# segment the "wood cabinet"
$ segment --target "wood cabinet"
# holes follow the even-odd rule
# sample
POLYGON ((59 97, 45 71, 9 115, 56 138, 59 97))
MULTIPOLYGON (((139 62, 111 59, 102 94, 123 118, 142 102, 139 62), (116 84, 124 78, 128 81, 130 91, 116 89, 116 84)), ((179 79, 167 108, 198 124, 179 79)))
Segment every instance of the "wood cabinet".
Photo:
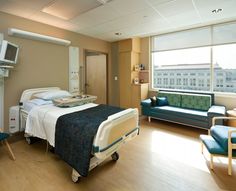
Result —
POLYGON ((147 83, 144 83, 140 84, 132 84, 132 90, 131 103, 132 107, 137 108, 138 108, 139 112, 140 115, 141 113, 141 109, 140 102, 148 97, 148 92, 149 84, 147 83))
POLYGON ((130 107, 131 95, 131 91, 130 93, 132 79, 130 74, 131 72, 131 66, 129 66, 129 63, 131 59, 131 54, 128 52, 123 52, 119 54, 119 77, 120 95, 120 106, 126 108, 130 107))
POLYGON ((134 79, 137 78, 141 79, 140 78, 142 71, 135 71, 135 66, 140 64, 140 39, 138 38, 134 38, 136 39, 131 39, 123 40, 119 42, 119 75, 120 97, 120 107, 128 108, 131 107, 136 107, 140 109, 140 102, 141 100, 146 98, 148 93, 148 84, 134 84, 134 79))

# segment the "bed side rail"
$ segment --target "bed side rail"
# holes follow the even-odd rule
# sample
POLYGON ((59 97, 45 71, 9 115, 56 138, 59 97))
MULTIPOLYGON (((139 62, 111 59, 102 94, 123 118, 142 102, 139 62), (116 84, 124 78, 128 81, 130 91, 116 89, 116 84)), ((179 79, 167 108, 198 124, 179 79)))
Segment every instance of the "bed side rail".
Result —
POLYGON ((93 147, 93 152, 97 158, 103 158, 115 152, 121 145, 137 136, 139 129, 138 114, 138 110, 136 109, 128 109, 111 116, 105 121, 100 125, 96 136, 94 140, 93 147))

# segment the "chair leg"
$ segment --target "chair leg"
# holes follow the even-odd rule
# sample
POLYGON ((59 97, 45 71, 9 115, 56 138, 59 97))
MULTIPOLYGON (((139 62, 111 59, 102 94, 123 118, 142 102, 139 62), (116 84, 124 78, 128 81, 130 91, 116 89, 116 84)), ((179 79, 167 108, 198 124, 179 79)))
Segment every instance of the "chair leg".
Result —
POLYGON ((228 175, 230 175, 231 177, 232 173, 232 158, 228 158, 228 175))
POLYGON ((151 118, 152 117, 148 116, 148 122, 151 122, 151 118))
POLYGON ((208 129, 208 135, 210 135, 210 129, 208 129))
POLYGON ((7 140, 4 140, 5 143, 7 148, 8 148, 9 153, 13 160, 15 160, 15 157, 13 152, 7 140))
POLYGON ((232 149, 231 145, 229 145, 228 150, 228 175, 232 175, 232 149))
POLYGON ((213 163, 213 156, 214 155, 210 154, 210 167, 213 171, 214 168, 213 163))
POLYGON ((201 152, 203 155, 203 142, 201 140, 201 152))

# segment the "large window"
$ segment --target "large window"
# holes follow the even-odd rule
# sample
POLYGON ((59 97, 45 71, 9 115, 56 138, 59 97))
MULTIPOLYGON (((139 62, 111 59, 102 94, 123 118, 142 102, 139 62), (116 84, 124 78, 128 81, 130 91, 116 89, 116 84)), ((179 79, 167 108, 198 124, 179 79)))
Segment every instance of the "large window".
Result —
POLYGON ((236 44, 229 44, 227 45, 215 46, 212 48, 213 52, 214 73, 213 88, 214 91, 219 92, 235 92, 236 94, 236 58, 235 54, 236 48, 236 44))
POLYGON ((225 92, 236 93, 236 58, 235 54, 236 46, 236 23, 229 23, 222 25, 217 25, 196 29, 153 37, 152 40, 152 87, 155 89, 175 89, 191 91, 204 91, 225 92))
POLYGON ((182 89, 185 90, 197 90, 210 91, 210 87, 207 86, 207 81, 210 77, 208 74, 210 73, 211 51, 210 47, 204 47, 202 48, 196 48, 177 50, 156 52, 152 54, 153 72, 153 79, 154 81, 153 88, 182 89), (163 77, 162 74, 167 74, 167 76, 163 77), (169 79, 170 83, 167 83, 169 79), (158 81, 160 83, 154 83, 158 81))

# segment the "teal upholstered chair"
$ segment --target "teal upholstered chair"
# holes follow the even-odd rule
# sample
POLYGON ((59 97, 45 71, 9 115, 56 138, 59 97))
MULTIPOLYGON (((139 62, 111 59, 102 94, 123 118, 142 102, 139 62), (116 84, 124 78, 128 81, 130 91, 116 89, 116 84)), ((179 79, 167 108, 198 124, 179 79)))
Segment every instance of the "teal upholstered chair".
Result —
POLYGON ((205 146, 210 154, 210 168, 213 169, 213 157, 216 156, 221 156, 228 157, 228 174, 231 175, 232 173, 232 159, 236 157, 236 127, 227 126, 223 125, 215 125, 215 121, 219 119, 236 120, 236 117, 214 117, 212 122, 213 126, 211 128, 209 132, 209 135, 200 135, 202 150, 202 154, 203 152, 203 146, 205 146))
POLYGON ((13 153, 11 148, 7 140, 7 139, 9 136, 9 134, 0 132, 0 140, 3 144, 4 142, 6 146, 9 152, 9 153, 13 160, 15 160, 15 158, 14 153, 13 153))

